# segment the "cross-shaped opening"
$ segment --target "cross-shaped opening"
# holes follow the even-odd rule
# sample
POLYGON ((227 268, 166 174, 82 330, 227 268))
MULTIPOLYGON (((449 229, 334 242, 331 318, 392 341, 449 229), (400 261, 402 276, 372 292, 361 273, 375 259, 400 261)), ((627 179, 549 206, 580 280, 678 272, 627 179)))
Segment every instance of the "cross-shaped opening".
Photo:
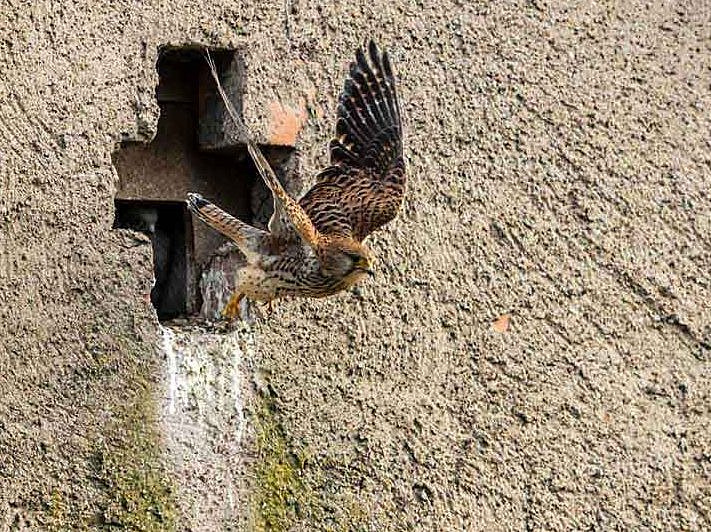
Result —
MULTIPOLYGON (((217 314, 215 308, 204 309, 202 293, 214 293, 215 287, 205 287, 208 270, 214 267, 213 254, 227 239, 200 222, 194 222, 184 203, 187 192, 198 192, 249 224, 263 225, 271 213, 270 197, 246 153, 245 142, 227 116, 215 88, 201 50, 196 48, 163 48, 158 61, 159 84, 156 91, 160 114, 156 136, 151 142, 125 141, 111 157, 120 179, 115 202, 116 217, 114 227, 145 232, 151 239, 153 248, 155 284, 150 297, 161 321, 201 313, 205 316, 217 314)), ((240 54, 232 50, 212 51, 224 88, 237 110, 241 112, 245 70, 240 54)), ((265 154, 285 182, 294 164, 292 148, 265 146, 265 154)), ((218 290, 230 291, 230 265, 221 260, 222 280, 218 290)))

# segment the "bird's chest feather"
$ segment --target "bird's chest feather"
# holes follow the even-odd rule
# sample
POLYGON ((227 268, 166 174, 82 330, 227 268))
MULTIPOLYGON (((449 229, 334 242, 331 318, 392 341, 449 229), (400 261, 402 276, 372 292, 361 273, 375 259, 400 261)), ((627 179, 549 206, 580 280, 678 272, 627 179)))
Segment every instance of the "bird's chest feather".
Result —
POLYGON ((323 271, 317 258, 308 254, 281 255, 265 258, 257 264, 250 265, 240 273, 240 290, 252 299, 263 300, 270 300, 288 296, 315 297, 322 297, 334 294, 352 286, 363 276, 362 272, 353 272, 343 276, 330 276, 323 271))

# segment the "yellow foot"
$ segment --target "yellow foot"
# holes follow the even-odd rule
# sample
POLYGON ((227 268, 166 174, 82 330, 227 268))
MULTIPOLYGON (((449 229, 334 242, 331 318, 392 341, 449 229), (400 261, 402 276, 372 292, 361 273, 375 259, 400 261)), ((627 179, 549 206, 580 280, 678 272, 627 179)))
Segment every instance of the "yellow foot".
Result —
POLYGON ((228 302, 222 310, 222 317, 232 322, 235 318, 241 318, 240 303, 243 298, 244 298, 244 294, 240 293, 233 293, 228 302))

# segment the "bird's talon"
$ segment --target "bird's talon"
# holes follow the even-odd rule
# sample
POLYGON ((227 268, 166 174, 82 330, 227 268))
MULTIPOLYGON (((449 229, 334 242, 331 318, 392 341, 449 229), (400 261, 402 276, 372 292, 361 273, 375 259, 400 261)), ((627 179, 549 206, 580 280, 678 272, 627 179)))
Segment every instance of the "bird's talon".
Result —
POLYGON ((221 314, 223 318, 232 321, 236 318, 241 318, 240 303, 244 296, 244 294, 233 294, 228 302, 222 310, 221 314))

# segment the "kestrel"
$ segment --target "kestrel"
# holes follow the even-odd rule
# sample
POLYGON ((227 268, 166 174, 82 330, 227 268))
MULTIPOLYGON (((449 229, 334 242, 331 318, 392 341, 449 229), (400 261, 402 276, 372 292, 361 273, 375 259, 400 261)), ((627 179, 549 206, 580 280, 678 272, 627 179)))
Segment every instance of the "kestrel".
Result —
MULTIPOLYGON (((337 105, 336 134, 330 144, 330 166, 316 175, 316 183, 298 202, 285 191, 256 144, 246 134, 248 151, 273 196, 274 210, 266 231, 248 225, 196 194, 188 194, 188 207, 200 219, 233 241, 246 257, 246 264, 236 272, 235 292, 222 314, 230 318, 239 314, 239 301, 245 296, 253 300, 270 302, 285 296, 312 297, 329 296, 352 286, 368 274, 372 275, 375 258, 372 251, 362 243, 368 235, 395 218, 402 203, 405 191, 405 172, 401 118, 394 77, 387 53, 382 52, 371 40, 366 49, 358 48, 337 105)), ((208 60, 220 94, 237 127, 244 127, 221 87, 214 65, 208 54, 208 60)))

